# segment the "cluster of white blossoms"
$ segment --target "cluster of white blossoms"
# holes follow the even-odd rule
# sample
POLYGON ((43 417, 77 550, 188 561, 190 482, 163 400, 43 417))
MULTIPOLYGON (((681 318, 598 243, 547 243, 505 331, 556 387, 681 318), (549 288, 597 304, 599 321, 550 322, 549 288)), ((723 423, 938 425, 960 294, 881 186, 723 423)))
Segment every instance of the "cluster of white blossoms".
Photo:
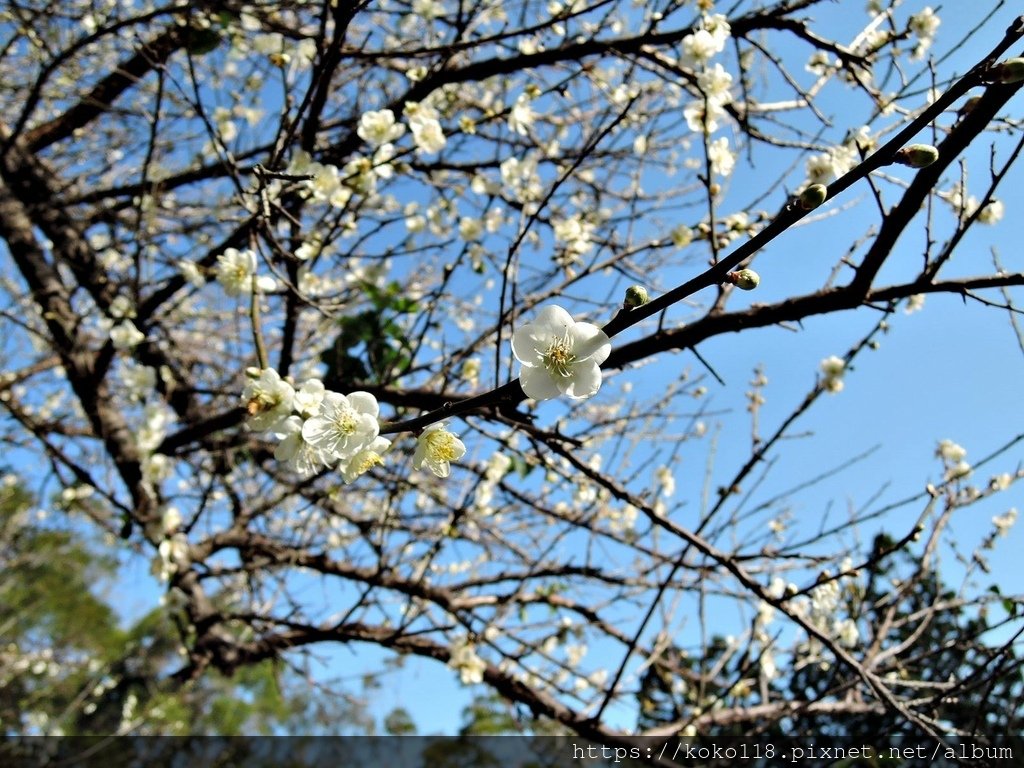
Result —
POLYGON ((446 139, 438 119, 438 113, 431 107, 423 103, 407 102, 404 108, 404 114, 408 122, 419 154, 433 154, 441 151, 446 144, 446 139))
POLYGON ((844 360, 836 356, 831 356, 822 360, 820 364, 820 369, 823 375, 823 387, 829 392, 834 394, 842 391, 844 387, 843 376, 846 370, 846 364, 844 360))
POLYGON ((1007 512, 993 517, 992 522, 995 528, 996 535, 1001 537, 1007 535, 1017 519, 1018 515, 1016 508, 1010 508, 1007 512))
POLYGON ((1002 201, 993 198, 989 200, 979 212, 980 201, 973 195, 967 195, 962 184, 957 181, 948 192, 939 192, 939 197, 950 204, 957 216, 967 218, 977 215, 977 221, 982 224, 993 225, 1001 221, 1005 213, 1005 207, 1002 201))
POLYGON ((941 459, 945 468, 944 479, 947 482, 967 477, 973 472, 973 468, 965 459, 967 451, 963 447, 949 439, 944 439, 939 442, 936 452, 936 456, 941 459))
MULTIPOLYGON (((808 622, 823 633, 833 638, 842 646, 848 648, 855 647, 861 636, 854 618, 840 618, 838 614, 844 585, 842 579, 831 579, 816 586, 811 592, 806 614, 808 622)), ((841 566, 842 570, 849 570, 851 564, 848 558, 841 566)), ((815 644, 811 643, 812 651, 815 644)))
POLYGON ((684 37, 682 43, 683 62, 698 70, 696 79, 701 98, 692 102, 684 108, 684 116, 690 129, 695 132, 711 134, 718 130, 719 120, 726 115, 725 106, 732 101, 731 88, 734 78, 721 64, 710 65, 710 60, 723 50, 730 35, 730 28, 723 15, 704 16, 696 31, 684 37))
MULTIPOLYGON (((380 435, 379 406, 373 394, 357 390, 347 395, 327 390, 321 380, 309 379, 297 390, 274 369, 248 369, 249 380, 241 396, 248 414, 248 426, 255 431, 272 433, 280 440, 274 454, 276 459, 301 476, 308 477, 325 468, 338 466, 345 483, 350 483, 373 467, 383 464, 383 456, 391 446, 391 442, 380 435)), ((447 477, 450 472, 450 463, 464 456, 466 446, 441 423, 430 424, 419 436, 413 464, 418 469, 425 466, 438 477, 447 477)))
POLYGON ((941 20, 932 8, 928 6, 918 13, 911 16, 908 21, 908 28, 915 35, 917 42, 912 53, 912 59, 920 59, 931 46, 938 28, 941 24, 941 20))
POLYGON ((520 383, 526 395, 536 400, 545 400, 565 395, 572 399, 585 399, 597 393, 602 381, 600 366, 609 356, 611 348, 608 336, 596 326, 585 322, 576 322, 565 309, 554 305, 543 308, 535 321, 522 326, 515 331, 512 340, 513 354, 521 365, 520 383))
POLYGON ((462 637, 452 643, 448 665, 459 672, 461 682, 466 685, 482 683, 487 664, 476 654, 475 646, 468 638, 462 637))

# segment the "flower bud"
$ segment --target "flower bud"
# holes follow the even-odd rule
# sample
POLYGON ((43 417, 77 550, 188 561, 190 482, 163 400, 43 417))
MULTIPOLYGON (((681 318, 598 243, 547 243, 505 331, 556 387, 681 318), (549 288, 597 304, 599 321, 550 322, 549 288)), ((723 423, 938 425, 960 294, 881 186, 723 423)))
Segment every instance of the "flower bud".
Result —
POLYGON ((1012 58, 1001 63, 994 68, 994 72, 998 81, 1004 84, 1012 84, 1024 81, 1024 58, 1012 58))
POLYGON ((759 275, 754 271, 750 269, 744 269, 734 272, 728 273, 727 277, 728 281, 740 289, 748 291, 754 289, 759 285, 760 279, 759 275))
POLYGON ((649 296, 646 288, 640 285, 633 285, 626 289, 623 305, 626 309, 632 309, 649 303, 649 296))
POLYGON ((925 144, 913 144, 905 147, 897 152, 894 159, 896 163, 908 166, 914 168, 923 168, 928 166, 938 160, 939 154, 937 149, 933 146, 925 144))
POLYGON ((823 204, 827 198, 827 187, 822 184, 812 184, 802 191, 799 197, 799 203, 801 208, 808 211, 816 208, 823 204))

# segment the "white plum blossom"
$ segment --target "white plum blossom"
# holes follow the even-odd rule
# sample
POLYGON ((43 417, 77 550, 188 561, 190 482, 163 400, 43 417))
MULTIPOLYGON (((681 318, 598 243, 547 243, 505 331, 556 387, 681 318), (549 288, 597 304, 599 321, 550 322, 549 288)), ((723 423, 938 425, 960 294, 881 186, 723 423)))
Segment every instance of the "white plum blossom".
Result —
POLYGON ((943 439, 940 442, 936 451, 937 456, 947 462, 954 464, 964 460, 967 452, 963 447, 949 439, 943 439))
POLYGON ((824 376, 823 386, 830 393, 835 394, 841 391, 844 387, 844 383, 842 379, 846 369, 846 364, 844 360, 836 356, 831 356, 821 361, 820 368, 824 376))
POLYGON ((190 561, 188 540, 183 533, 177 533, 172 536, 161 541, 158 546, 158 554, 153 563, 152 572, 162 581, 168 581, 172 575, 188 567, 190 561))
POLYGON ((696 132, 706 132, 710 134, 715 132, 719 125, 718 121, 727 114, 720 102, 708 99, 702 99, 690 103, 684 110, 684 117, 690 130, 696 132))
POLYGON ((242 398, 249 416, 248 426, 256 432, 274 429, 291 415, 294 401, 294 390, 291 384, 283 379, 275 369, 264 369, 259 372, 258 378, 250 379, 243 390, 242 398))
POLYGON ((369 111, 361 116, 359 126, 357 130, 357 135, 372 146, 377 147, 395 141, 403 135, 406 129, 405 125, 396 122, 394 114, 389 108, 377 111, 369 111))
POLYGON ((405 106, 405 115, 408 121, 419 154, 433 154, 441 151, 446 144, 446 139, 437 117, 436 111, 425 105, 414 102, 408 102, 405 106))
POLYGON ((908 297, 907 302, 904 308, 904 313, 909 315, 921 310, 923 308, 925 301, 925 294, 915 294, 908 297))
POLYGON ((562 395, 575 399, 587 398, 597 393, 601 385, 600 364, 606 360, 612 350, 608 336, 596 326, 585 322, 576 322, 564 308, 554 305, 543 308, 535 321, 522 326, 515 331, 512 340, 513 354, 522 366, 520 382, 525 394, 537 400, 546 400, 562 395))
POLYGON ((519 135, 524 136, 528 135, 529 129, 534 123, 536 116, 530 104, 531 99, 528 94, 520 94, 510 111, 507 120, 507 124, 509 129, 519 135))
POLYGON ((327 202, 334 207, 344 208, 352 197, 352 189, 344 184, 342 174, 336 166, 314 163, 309 166, 308 171, 314 177, 306 183, 315 199, 327 202))
POLYGON ((722 47, 712 33, 704 29, 698 29, 693 33, 685 36, 682 41, 682 50, 684 61, 691 65, 696 65, 705 63, 722 50, 722 47))
POLYGON ((831 148, 828 152, 812 156, 807 160, 806 168, 809 184, 826 184, 834 179, 844 175, 852 168, 856 160, 853 147, 843 145, 831 148))
POLYGON ((994 516, 991 521, 995 527, 997 536, 1006 536, 1016 521, 1018 516, 1017 508, 1011 508, 1002 515, 994 516))
POLYGON ((482 236, 484 229, 484 225, 481 219, 473 217, 462 217, 459 222, 459 234, 462 239, 468 242, 476 241, 482 236))
POLYGON ((131 320, 126 319, 112 328, 109 333, 112 344, 115 349, 123 350, 130 349, 142 343, 145 339, 145 335, 139 331, 131 320))
POLYGON ((918 42, 912 53, 913 58, 921 58, 931 45, 941 21, 932 8, 928 6, 918 13, 911 16, 908 21, 908 26, 917 38, 918 42))
POLYGON ((1005 211, 1005 207, 1002 201, 993 198, 978 214, 977 219, 979 223, 990 225, 996 224, 1003 218, 1005 211))
POLYGON ((444 10, 442 4, 436 0, 413 0, 411 8, 412 12, 418 16, 426 20, 432 20, 442 15, 444 10))
POLYGON ((967 461, 960 461, 948 467, 943 478, 947 482, 965 478, 973 473, 973 468, 967 461))
POLYGON ((720 64, 716 63, 713 67, 707 68, 697 76, 697 80, 699 88, 706 99, 721 105, 729 103, 732 98, 730 91, 733 81, 732 75, 720 64))
POLYGON ((382 455, 391 447, 390 441, 378 435, 368 446, 356 452, 341 469, 344 482, 350 484, 357 478, 375 466, 383 465, 382 455))
POLYGON ((466 638, 460 638, 452 643, 448 666, 458 671, 463 684, 469 685, 483 682, 483 676, 486 669, 486 663, 475 653, 475 645, 466 638))
POLYGON ((594 246, 590 239, 595 224, 584 220, 579 215, 564 219, 557 219, 552 221, 553 230, 556 239, 564 244, 568 252, 575 255, 581 255, 586 253, 594 246))
POLYGON ((333 458, 347 460, 366 447, 378 436, 379 430, 378 416, 379 406, 374 396, 366 392, 358 391, 346 395, 330 391, 325 394, 315 415, 304 423, 302 429, 303 439, 333 458))
POLYGON ((226 294, 230 296, 236 296, 251 291, 252 283, 252 278, 257 266, 256 255, 253 251, 248 249, 240 251, 234 248, 228 248, 217 258, 218 264, 215 270, 217 279, 226 294))
POLYGON ((834 628, 833 634, 837 638, 840 645, 847 648, 855 648, 860 638, 859 630, 855 621, 849 617, 844 619, 839 620, 834 628))
POLYGON ((325 394, 325 387, 322 381, 318 379, 310 379, 304 383, 300 389, 295 393, 294 400, 294 407, 301 414, 308 416, 315 414, 319 408, 325 394))
POLYGON ((413 458, 413 464, 416 469, 421 469, 424 465, 436 476, 444 478, 450 475, 450 462, 455 461, 462 457, 466 451, 464 443, 455 435, 445 428, 446 421, 428 425, 418 437, 416 449, 413 458))
POLYGON ((684 63, 693 66, 702 65, 724 49, 731 32, 730 26, 727 22, 724 15, 717 14, 710 16, 704 16, 694 32, 684 37, 681 44, 684 63))
POLYGON ((194 262, 186 260, 179 260, 176 265, 184 278, 195 287, 200 288, 205 285, 206 280, 199 268, 194 262))
POLYGON ((175 507, 170 505, 164 508, 161 518, 161 528, 166 536, 170 536, 177 532, 183 521, 180 511, 175 507))
POLYGON ((682 248, 690 244, 693 240, 694 234, 691 228, 685 225, 679 225, 672 230, 669 236, 674 246, 678 248, 682 248))
POLYGON ((723 176, 728 176, 732 173, 735 163, 735 156, 729 148, 729 143, 727 137, 722 137, 708 143, 708 157, 711 167, 713 173, 723 176))
POLYGON ((284 463, 287 468, 295 472, 302 477, 309 477, 330 463, 329 457, 319 448, 311 444, 304 439, 302 432, 303 422, 298 416, 290 416, 279 426, 277 436, 282 440, 276 447, 274 455, 276 460, 284 463))

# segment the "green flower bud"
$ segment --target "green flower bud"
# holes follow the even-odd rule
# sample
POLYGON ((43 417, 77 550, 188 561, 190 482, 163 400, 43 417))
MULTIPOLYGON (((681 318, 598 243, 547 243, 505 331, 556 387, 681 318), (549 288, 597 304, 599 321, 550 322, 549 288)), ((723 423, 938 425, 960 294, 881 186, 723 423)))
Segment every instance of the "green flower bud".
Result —
POLYGON ((995 74, 998 81, 1004 84, 1012 84, 1024 81, 1024 58, 1012 58, 1001 63, 994 68, 995 74))
POLYGON ((939 157, 938 150, 933 146, 925 144, 911 144, 897 151, 894 162, 914 168, 923 168, 928 166, 935 162, 939 157))
POLYGON ((799 203, 801 208, 808 211, 816 208, 823 204, 827 198, 827 187, 822 184, 812 184, 802 191, 799 197, 799 203))
POLYGON ((646 288, 640 285, 633 285, 626 289, 623 305, 626 309, 632 309, 649 303, 649 296, 646 288))
POLYGON ((728 281, 740 289, 748 291, 754 289, 759 285, 760 279, 759 274, 750 269, 743 269, 735 272, 728 273, 727 277, 728 281))

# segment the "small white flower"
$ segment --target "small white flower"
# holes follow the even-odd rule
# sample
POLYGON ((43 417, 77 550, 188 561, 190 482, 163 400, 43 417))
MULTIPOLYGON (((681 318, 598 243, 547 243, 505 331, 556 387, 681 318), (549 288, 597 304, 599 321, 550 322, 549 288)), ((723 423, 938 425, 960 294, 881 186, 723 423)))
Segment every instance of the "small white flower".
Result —
POLYGON ((297 416, 290 416, 278 428, 277 435, 281 440, 274 452, 275 459, 285 464, 287 468, 295 472, 302 477, 310 477, 322 468, 330 464, 330 459, 317 447, 307 442, 304 438, 302 432, 302 420, 297 416))
POLYGON ((464 443, 455 435, 445 429, 445 422, 440 422, 427 426, 418 438, 417 445, 413 458, 414 467, 420 470, 424 464, 434 474, 439 477, 448 477, 450 473, 450 462, 455 461, 462 457, 466 451, 464 443))
POLYGON ((906 305, 904 309, 904 313, 909 315, 922 309, 925 302, 925 294, 916 294, 909 296, 906 305))
POLYGON ((468 242, 477 240, 482 236, 484 229, 484 225, 481 219, 472 217, 462 217, 459 222, 459 234, 462 239, 468 242))
POLYGON ((844 360, 836 356, 831 356, 821 361, 820 366, 821 370, 824 375, 823 387, 828 392, 832 394, 836 394, 842 391, 844 387, 844 383, 842 377, 846 369, 846 364, 844 360))
POLYGON ((274 428, 291 414, 294 400, 294 390, 290 383, 282 379, 275 369, 262 369, 258 379, 249 381, 244 388, 242 397, 249 415, 248 426, 255 431, 264 431, 274 428))
POLYGON ((920 12, 911 16, 908 21, 909 30, 919 39, 912 53, 913 58, 921 58, 932 43, 941 21, 930 6, 925 8, 920 12))
POLYGON ((589 323, 575 321, 566 310, 558 306, 548 306, 542 310, 534 322, 522 326, 513 333, 512 344, 513 354, 522 366, 520 381, 525 395, 538 400, 547 400, 563 394, 573 399, 583 399, 596 394, 601 385, 600 364, 606 360, 611 350, 609 338, 601 329, 589 323))
POLYGON ((466 685, 484 682, 483 678, 486 667, 486 663, 475 653, 475 645, 466 638, 461 638, 452 643, 448 666, 459 671, 461 682, 466 685))
POLYGON ((318 379, 310 379, 303 384, 299 391, 295 393, 294 404, 295 409, 302 414, 308 416, 315 414, 319 408, 325 394, 325 388, 323 382, 318 379))
POLYGON ((729 148, 729 143, 727 137, 722 137, 708 144, 708 157, 711 167, 713 173, 726 177, 731 175, 735 165, 735 156, 729 148))
POLYGON ((964 460, 967 452, 962 446, 948 439, 942 439, 939 444, 936 453, 936 455, 948 463, 955 464, 964 460))
POLYGON ((182 522, 182 516, 179 510, 173 506, 167 506, 162 513, 161 522, 161 528, 166 536, 170 536, 176 533, 182 522))
POLYGON ((947 469, 943 479, 947 482, 959 479, 965 478, 973 472, 972 466, 967 461, 958 461, 947 469))
POLYGON ((823 374, 827 377, 835 377, 843 375, 846 363, 843 359, 836 356, 831 356, 822 360, 820 366, 823 374))
POLYGON ((396 122, 394 113, 389 109, 384 109, 379 111, 370 111, 361 116, 357 134, 362 139, 375 147, 397 140, 404 134, 406 129, 404 125, 396 122))
POLYGON ((374 466, 383 465, 382 455, 390 448, 390 441, 378 435, 367 447, 355 453, 341 469, 343 477, 345 483, 350 484, 358 477, 366 472, 374 466))
POLYGON ((130 349, 138 345, 145 339, 145 335, 139 331, 131 320, 126 319, 112 328, 109 333, 112 344, 115 349, 130 349))
POLYGON ((252 276, 256 270, 257 262, 255 253, 251 250, 240 251, 234 248, 228 248, 222 255, 218 256, 218 265, 216 269, 216 276, 226 294, 230 296, 236 296, 251 291, 252 285, 252 276))
POLYGON ((508 116, 507 121, 508 128, 519 135, 526 136, 536 117, 530 105, 530 97, 526 94, 520 94, 512 108, 508 116))
POLYGON ((688 126, 691 131, 712 134, 718 129, 718 120, 727 114, 719 101, 701 99, 690 103, 684 110, 683 114, 688 126))
POLYGON ((682 248, 690 244, 693 239, 693 232, 691 228, 685 225, 679 225, 671 231, 670 238, 674 246, 678 248, 682 248))
POLYGON ((853 619, 848 618, 838 622, 835 634, 839 642, 843 647, 850 648, 855 648, 860 638, 859 630, 856 623, 853 619))
POLYGON ((306 421, 302 428, 302 435, 305 440, 334 458, 348 459, 367 446, 378 436, 379 430, 378 420, 379 406, 373 395, 360 391, 345 395, 328 391, 324 396, 316 415, 306 421))
POLYGON ((691 65, 697 65, 705 63, 722 50, 714 36, 705 29, 698 29, 693 33, 684 37, 682 41, 682 51, 684 60, 691 65))
POLYGON ((979 213, 977 219, 981 224, 992 225, 997 223, 1003 218, 1005 211, 1005 207, 1001 200, 992 199, 979 213))
POLYGON ((433 109, 418 103, 410 102, 405 104, 405 114, 412 132, 414 141, 420 154, 430 154, 440 152, 446 144, 446 138, 433 109))
POLYGON ((153 572, 163 581, 167 581, 175 573, 188 567, 190 561, 188 540, 183 533, 177 533, 172 536, 161 541, 158 546, 158 555, 153 565, 153 572))
POLYGON ((206 281, 198 266, 193 262, 186 260, 178 260, 177 266, 182 275, 189 283, 195 287, 200 288, 204 286, 206 281))
POLYGON ((732 75, 720 64, 716 63, 713 67, 709 67, 699 74, 697 78, 698 86, 707 100, 723 105, 732 100, 730 91, 733 81, 732 75))
POLYGON ((1018 513, 1015 508, 1011 508, 1006 513, 992 518, 992 522, 996 529, 997 536, 1006 536, 1018 517, 1018 513))

